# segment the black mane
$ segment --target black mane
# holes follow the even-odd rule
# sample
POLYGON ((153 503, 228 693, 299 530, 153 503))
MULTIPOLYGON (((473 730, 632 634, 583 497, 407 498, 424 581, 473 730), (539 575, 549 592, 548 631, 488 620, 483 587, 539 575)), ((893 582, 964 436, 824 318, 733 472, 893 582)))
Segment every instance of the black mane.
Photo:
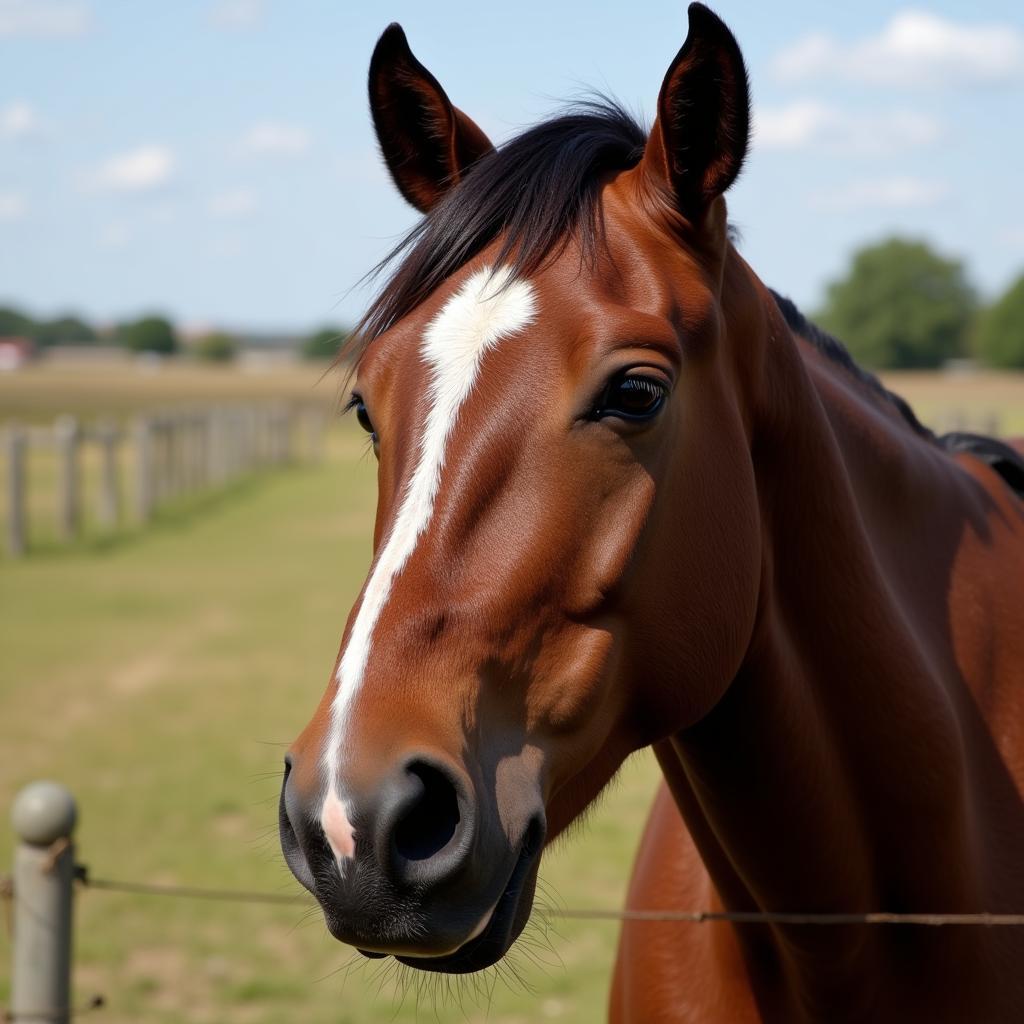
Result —
POLYGON ((769 289, 790 330, 809 342, 831 361, 839 365, 868 389, 894 406, 901 416, 916 433, 929 440, 934 440, 934 434, 920 422, 906 400, 886 388, 876 376, 859 365, 840 341, 806 318, 791 300, 769 289))
POLYGON ((901 397, 885 388, 875 375, 859 366, 842 343, 812 322, 807 320, 791 300, 770 289, 773 297, 790 329, 813 345, 830 360, 842 367, 865 387, 893 405, 901 416, 916 434, 951 454, 966 453, 985 462, 1002 477, 1011 490, 1024 500, 1024 456, 1009 445, 995 438, 968 432, 956 431, 937 436, 920 422, 907 402, 901 397))

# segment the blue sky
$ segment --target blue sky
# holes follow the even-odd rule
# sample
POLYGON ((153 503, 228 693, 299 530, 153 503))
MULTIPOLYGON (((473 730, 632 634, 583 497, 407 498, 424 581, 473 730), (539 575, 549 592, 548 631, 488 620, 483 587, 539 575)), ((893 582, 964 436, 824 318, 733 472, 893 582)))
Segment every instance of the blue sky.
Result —
MULTIPOLYGON (((397 197, 377 156, 365 99, 365 73, 375 39, 390 20, 402 22, 415 53, 496 142, 541 118, 586 86, 607 90, 650 118, 664 71, 686 34, 685 3, 524 0, 509 4, 279 0, 0 0, 0 303, 14 302, 41 316, 75 308, 101 321, 159 309, 190 325, 296 329, 357 318, 368 294, 353 285, 417 216, 397 197)), ((746 258, 767 283, 812 309, 856 245, 895 231, 928 239, 943 251, 964 257, 982 294, 995 294, 1024 269, 1024 115, 1024 8, 1017 2, 889 4, 866 0, 852 4, 723 0, 715 8, 733 29, 748 60, 758 129, 746 170, 729 199, 746 258)))

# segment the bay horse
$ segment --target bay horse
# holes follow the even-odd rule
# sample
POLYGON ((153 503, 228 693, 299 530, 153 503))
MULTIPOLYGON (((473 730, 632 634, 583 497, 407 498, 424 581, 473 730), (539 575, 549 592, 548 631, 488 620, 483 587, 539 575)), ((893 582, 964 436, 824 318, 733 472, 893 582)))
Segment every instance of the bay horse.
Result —
MULTIPOLYGON (((330 933, 373 957, 390 955, 425 972, 470 973, 498 962, 528 922, 542 850, 577 820, 632 752, 652 745, 664 776, 636 861, 627 903, 631 909, 811 912, 1024 912, 1024 501, 1024 464, 1013 447, 981 438, 938 439, 838 344, 762 283, 735 249, 722 196, 739 174, 750 136, 747 74, 734 36, 705 6, 690 5, 688 37, 666 72, 649 134, 616 105, 599 100, 527 130, 497 150, 413 55, 397 24, 382 35, 369 68, 370 105, 382 154, 399 192, 425 216, 398 250, 399 265, 355 333, 351 403, 379 458, 373 564, 347 624, 326 695, 287 755, 279 825, 287 864, 320 903, 330 933)), ((613 1021, 1012 1021, 1024 1016, 1024 934, 1020 928, 626 923, 609 1001, 613 1021)))

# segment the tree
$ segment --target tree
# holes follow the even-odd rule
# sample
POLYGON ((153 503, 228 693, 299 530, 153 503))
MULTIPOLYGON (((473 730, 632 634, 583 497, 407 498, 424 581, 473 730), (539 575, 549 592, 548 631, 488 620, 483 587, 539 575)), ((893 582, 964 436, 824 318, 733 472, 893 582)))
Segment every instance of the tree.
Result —
POLYGON ((172 326, 168 320, 159 316, 148 316, 118 327, 117 335, 121 344, 135 352, 150 352, 164 354, 171 354, 177 350, 177 340, 172 326))
POLYGON ((225 332, 213 332, 199 339, 194 347, 195 355, 201 360, 210 362, 225 363, 234 360, 237 355, 239 346, 236 337, 225 332))
POLYGON ((829 284, 825 308, 818 318, 820 325, 840 339, 858 360, 873 368, 932 368, 966 352, 967 333, 975 311, 975 297, 960 261, 939 256, 925 242, 892 238, 856 251, 847 277, 829 284))
POLYGON ((304 340, 301 347, 302 354, 305 358, 313 360, 325 360, 332 359, 337 355, 341 344, 347 336, 345 331, 338 327, 328 326, 317 331, 304 340))
POLYGON ((72 315, 67 315, 48 321, 37 322, 32 331, 32 337, 41 348, 56 345, 88 345, 96 343, 97 337, 95 330, 88 324, 79 318, 72 315))
POLYGON ((30 317, 18 310, 11 307, 0 307, 0 337, 31 337, 34 330, 34 323, 30 317))
POLYGON ((1024 273, 991 307, 981 315, 975 339, 974 349, 980 360, 993 366, 1003 368, 1024 368, 1024 273))

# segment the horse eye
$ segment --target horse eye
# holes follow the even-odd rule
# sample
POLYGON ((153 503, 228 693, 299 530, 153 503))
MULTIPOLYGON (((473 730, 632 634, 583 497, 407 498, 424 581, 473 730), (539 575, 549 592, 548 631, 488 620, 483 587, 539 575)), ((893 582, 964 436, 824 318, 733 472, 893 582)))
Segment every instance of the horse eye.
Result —
POLYGON ((595 412, 595 418, 614 416, 633 421, 650 419, 661 409, 668 392, 667 386, 660 380, 646 376, 625 374, 613 378, 606 389, 595 412))
POLYGON ((371 435, 375 435, 375 429, 369 416, 365 403, 361 399, 354 404, 357 421, 364 430, 371 435))

